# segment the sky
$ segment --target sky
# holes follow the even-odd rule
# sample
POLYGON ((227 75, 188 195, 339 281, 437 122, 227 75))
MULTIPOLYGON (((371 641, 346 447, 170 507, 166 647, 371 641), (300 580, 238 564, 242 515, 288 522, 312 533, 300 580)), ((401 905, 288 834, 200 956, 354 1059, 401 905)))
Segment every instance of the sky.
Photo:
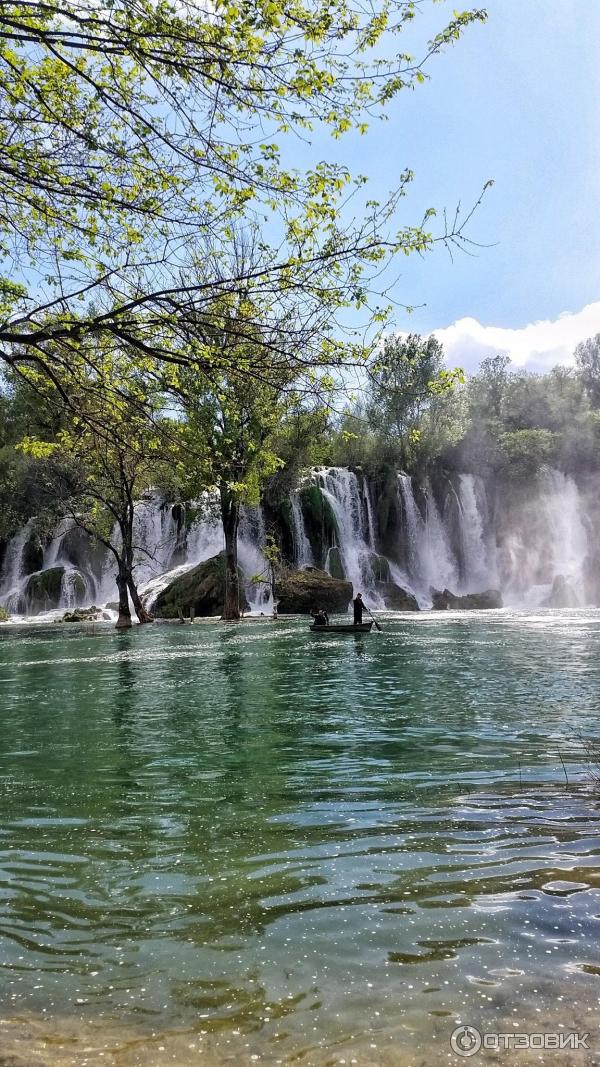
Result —
MULTIPOLYGON (((487 179, 495 181, 470 225, 469 236, 484 246, 451 259, 441 246, 425 258, 407 258, 393 293, 398 302, 416 307, 410 317, 401 311, 396 315, 397 329, 436 334, 444 342, 448 362, 472 371, 484 357, 506 351, 516 365, 536 371, 572 361, 575 344, 600 331, 600 62, 600 0, 480 0, 489 13, 487 23, 470 27, 461 41, 429 65, 430 81, 413 92, 401 93, 389 111, 389 122, 375 122, 366 137, 353 136, 344 144, 343 157, 352 169, 368 175, 374 192, 382 196, 406 166, 415 172, 415 182, 404 205, 402 221, 414 223, 428 205, 452 211, 458 202, 470 207, 487 179)), ((452 17, 457 1, 424 5, 425 14, 417 20, 419 35, 430 36, 452 17)))

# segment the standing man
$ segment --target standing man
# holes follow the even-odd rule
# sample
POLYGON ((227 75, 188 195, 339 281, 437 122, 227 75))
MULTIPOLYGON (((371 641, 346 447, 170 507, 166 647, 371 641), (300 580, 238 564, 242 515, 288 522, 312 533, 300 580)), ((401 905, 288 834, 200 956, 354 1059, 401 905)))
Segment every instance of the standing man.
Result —
POLYGON ((361 625, 364 606, 362 599, 362 594, 359 592, 353 601, 354 619, 354 625, 361 625))

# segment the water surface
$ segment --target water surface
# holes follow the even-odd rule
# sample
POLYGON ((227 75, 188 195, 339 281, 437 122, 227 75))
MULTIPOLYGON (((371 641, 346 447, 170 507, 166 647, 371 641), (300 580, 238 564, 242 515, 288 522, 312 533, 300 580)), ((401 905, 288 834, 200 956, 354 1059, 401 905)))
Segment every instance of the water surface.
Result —
MULTIPOLYGON (((120 635, 108 627, 0 628, 0 1063, 131 1066, 193 1063, 412 1064, 465 1061, 450 1054, 449 1036, 460 1021, 487 1030, 590 1030, 592 1052, 574 1054, 572 1063, 600 1063, 598 815, 600 792, 593 779, 594 759, 580 739, 600 736, 600 612, 504 613, 389 617, 383 635, 310 635, 305 621, 144 627, 120 635)), ((506 1053, 511 1062, 559 1062, 556 1055, 506 1053)))

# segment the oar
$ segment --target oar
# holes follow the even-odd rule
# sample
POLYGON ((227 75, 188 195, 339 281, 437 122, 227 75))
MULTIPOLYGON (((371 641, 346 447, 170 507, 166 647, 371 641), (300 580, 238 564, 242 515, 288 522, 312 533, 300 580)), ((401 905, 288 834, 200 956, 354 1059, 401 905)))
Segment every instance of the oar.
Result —
POLYGON ((376 627, 376 628, 379 632, 383 632, 382 628, 380 625, 374 617, 371 611, 363 604, 364 608, 371 617, 376 627))

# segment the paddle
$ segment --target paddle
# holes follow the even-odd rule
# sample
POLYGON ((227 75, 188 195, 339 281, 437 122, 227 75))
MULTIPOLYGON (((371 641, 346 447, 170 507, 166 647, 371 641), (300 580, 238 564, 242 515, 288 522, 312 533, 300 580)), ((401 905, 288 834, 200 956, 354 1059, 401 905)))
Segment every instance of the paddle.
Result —
POLYGON ((376 628, 379 632, 383 632, 382 628, 375 618, 374 617, 371 611, 363 604, 364 609, 371 617, 374 623, 376 628))

